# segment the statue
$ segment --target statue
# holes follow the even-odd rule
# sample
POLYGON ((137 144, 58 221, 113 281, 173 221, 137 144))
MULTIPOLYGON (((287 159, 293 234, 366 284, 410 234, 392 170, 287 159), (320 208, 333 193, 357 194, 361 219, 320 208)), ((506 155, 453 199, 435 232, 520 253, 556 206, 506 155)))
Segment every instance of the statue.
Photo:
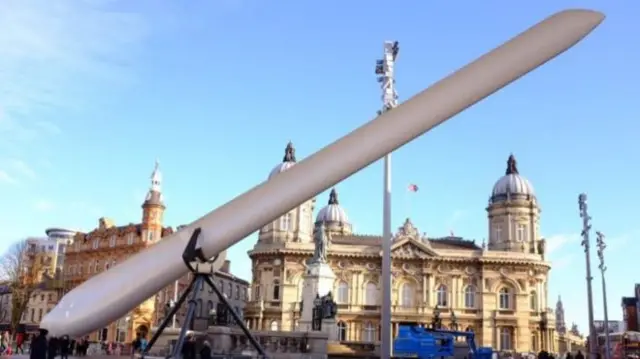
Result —
POLYGON ((542 257, 543 261, 545 257, 546 241, 545 239, 541 239, 538 244, 538 252, 542 257))
POLYGON ((314 234, 314 240, 315 246, 314 255, 311 262, 318 263, 327 263, 327 252, 329 239, 323 222, 316 230, 314 234))

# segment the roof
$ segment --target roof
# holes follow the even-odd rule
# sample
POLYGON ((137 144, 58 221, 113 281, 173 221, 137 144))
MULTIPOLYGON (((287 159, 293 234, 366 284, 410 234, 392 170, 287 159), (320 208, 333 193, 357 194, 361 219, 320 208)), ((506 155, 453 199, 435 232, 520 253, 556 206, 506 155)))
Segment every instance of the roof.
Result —
MULTIPOLYGON (((135 233, 139 236, 142 232, 142 224, 140 223, 136 224, 131 223, 121 226, 112 226, 107 228, 101 227, 96 228, 89 232, 80 232, 76 233, 76 239, 80 238, 86 241, 87 240, 97 234, 104 235, 123 235, 129 233, 135 233)), ((174 231, 172 227, 163 227, 161 236, 165 236, 173 233, 174 231)))
MULTIPOLYGON (((477 245, 475 240, 463 239, 465 238, 454 236, 446 236, 448 237, 429 238, 427 239, 433 249, 458 249, 477 250, 482 248, 477 245)), ((337 237, 332 238, 332 242, 338 244, 355 244, 376 246, 380 246, 382 241, 382 236, 376 235, 350 235, 337 237)))

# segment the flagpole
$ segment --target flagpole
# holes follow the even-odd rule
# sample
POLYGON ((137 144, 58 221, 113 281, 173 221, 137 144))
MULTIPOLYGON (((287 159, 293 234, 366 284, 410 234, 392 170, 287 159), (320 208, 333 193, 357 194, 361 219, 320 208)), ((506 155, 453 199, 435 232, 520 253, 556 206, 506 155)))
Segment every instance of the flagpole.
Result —
MULTIPOLYGON (((392 357, 391 306, 391 243, 392 239, 391 226, 391 155, 389 152, 384 159, 384 168, 383 213, 383 226, 382 249, 381 282, 382 296, 380 325, 381 331, 380 359, 388 359, 392 357)), ((382 60, 377 60, 375 72, 383 92, 382 97, 383 107, 380 113, 393 109, 397 104, 397 95, 395 89, 394 64, 399 50, 398 42, 386 41, 384 44, 384 54, 382 60)))

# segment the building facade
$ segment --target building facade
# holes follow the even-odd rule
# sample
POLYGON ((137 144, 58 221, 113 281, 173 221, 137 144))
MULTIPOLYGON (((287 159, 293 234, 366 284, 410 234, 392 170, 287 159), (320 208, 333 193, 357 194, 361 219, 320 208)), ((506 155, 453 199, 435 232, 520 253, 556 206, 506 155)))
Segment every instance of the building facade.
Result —
POLYGON ((555 339, 557 352, 562 354, 568 352, 575 352, 579 350, 586 352, 586 339, 578 329, 577 325, 573 322, 570 329, 568 329, 566 324, 564 306, 561 297, 559 297, 556 306, 555 314, 556 318, 556 324, 555 339))
MULTIPOLYGON (((477 344, 502 350, 523 352, 544 349, 554 352, 556 324, 552 309, 548 308, 548 278, 551 266, 545 259, 545 241, 540 235, 540 209, 533 187, 529 181, 518 173, 515 157, 509 156, 505 175, 494 184, 487 208, 488 242, 480 245, 473 241, 453 236, 439 238, 427 237, 408 218, 394 235, 392 245, 392 329, 395 334, 400 323, 430 324, 437 311, 445 326, 452 326, 452 313, 458 328, 473 330, 477 335, 477 344)), ((252 263, 252 295, 245 311, 245 319, 253 330, 295 330, 302 310, 301 291, 307 260, 313 255, 313 232, 322 222, 328 230, 330 240, 328 260, 336 276, 334 296, 338 304, 338 336, 342 342, 378 342, 380 333, 381 267, 381 235, 353 234, 353 227, 335 189, 330 194, 327 205, 320 209, 314 219, 315 199, 308 200, 260 230, 257 243, 249 253, 252 263)), ((282 162, 271 171, 269 179, 294 166, 296 162, 294 147, 289 143, 282 162)))
POLYGON ((61 229, 48 229, 46 238, 27 238, 26 254, 28 258, 27 263, 30 267, 30 273, 33 273, 33 280, 38 283, 54 278, 63 271, 66 247, 72 243, 75 232, 61 229), (49 234, 55 235, 52 238, 49 234))
MULTIPOLYGON (((103 272, 120 262, 148 247, 155 244, 164 236, 174 231, 169 227, 163 227, 163 218, 165 207, 161 190, 162 176, 157 163, 151 176, 151 185, 142 206, 142 218, 141 223, 118 226, 107 218, 100 218, 97 228, 87 233, 77 232, 74 237, 73 244, 67 247, 64 263, 64 279, 65 293, 91 277, 103 272)), ((155 298, 152 297, 139 305, 124 317, 94 333, 88 333, 92 340, 115 341, 123 342, 132 340, 136 333, 147 334, 152 326, 155 309, 155 298)))
MULTIPOLYGON (((243 317, 244 310, 248 295, 249 282, 246 281, 231 274, 231 261, 225 260, 224 264, 213 276, 213 280, 217 287, 226 298, 234 310, 243 317)), ((209 325, 216 312, 219 308, 220 302, 218 297, 207 284, 198 293, 196 301, 196 307, 194 321, 190 325, 191 328, 198 330, 206 329, 209 325)), ((178 300, 178 298, 189 285, 193 277, 189 274, 167 287, 156 296, 156 325, 159 325, 163 318, 165 318, 169 307, 178 300)), ((186 305, 182 305, 174 319, 170 325, 180 327, 185 322, 186 310, 186 305)))

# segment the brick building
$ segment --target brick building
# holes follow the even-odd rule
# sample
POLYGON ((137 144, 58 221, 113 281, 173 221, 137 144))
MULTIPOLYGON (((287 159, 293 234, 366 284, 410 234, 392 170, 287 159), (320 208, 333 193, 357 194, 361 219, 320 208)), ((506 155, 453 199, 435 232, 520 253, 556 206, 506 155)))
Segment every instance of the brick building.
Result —
MULTIPOLYGON (((142 206, 142 218, 140 223, 118 226, 112 221, 106 218, 100 218, 98 227, 87 233, 78 232, 75 236, 73 244, 67 247, 64 264, 64 288, 66 292, 93 276, 107 270, 111 267, 144 249, 158 242, 163 236, 173 233, 172 228, 163 226, 163 216, 165 208, 161 188, 162 176, 157 163, 151 176, 151 185, 142 206)), ((155 309, 155 296, 141 304, 122 318, 89 335, 91 340, 97 340, 130 342, 137 332, 147 334, 152 326, 155 309)))

